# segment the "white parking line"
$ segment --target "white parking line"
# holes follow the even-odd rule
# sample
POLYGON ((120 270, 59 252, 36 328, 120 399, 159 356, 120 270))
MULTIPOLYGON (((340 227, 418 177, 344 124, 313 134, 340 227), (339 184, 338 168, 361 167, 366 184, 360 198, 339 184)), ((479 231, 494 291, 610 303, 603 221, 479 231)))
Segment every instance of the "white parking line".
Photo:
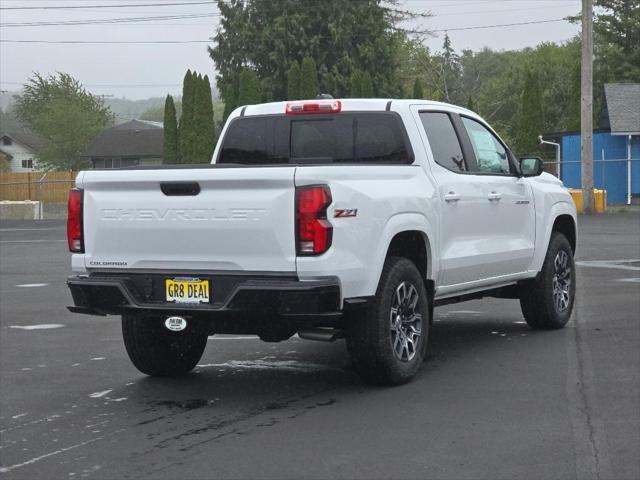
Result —
POLYGON ((16 285, 16 287, 21 288, 32 288, 48 286, 50 284, 46 283, 34 283, 32 284, 22 284, 16 285))
POLYGON ((603 260, 581 261, 576 262, 576 265, 584 267, 600 268, 619 269, 625 270, 640 271, 640 266, 627 265, 630 263, 640 263, 640 259, 620 259, 618 260, 603 260))
POLYGON ((212 336, 208 337, 208 340, 255 340, 259 339, 259 337, 254 335, 240 336, 230 336, 226 335, 228 336, 212 336))
POLYGON ((50 230, 64 231, 64 228, 56 227, 54 227, 49 228, 0 228, 0 232, 8 232, 27 231, 52 231, 50 230))
POLYGON ((62 328, 66 326, 63 324, 38 324, 36 325, 23 325, 25 326, 15 325, 14 325, 7 327, 13 329, 30 330, 38 330, 53 329, 62 328))
POLYGON ((640 278, 623 278, 622 279, 618 279, 614 280, 617 282, 634 283, 640 283, 640 278))
POLYGON ((33 458, 21 463, 8 466, 9 467, 0 467, 0 473, 6 473, 18 468, 20 468, 32 464, 49 457, 53 456, 84 446, 91 444, 95 442, 119 433, 125 431, 125 429, 120 429, 113 432, 79 443, 51 452, 42 455, 38 457, 33 458))
POLYGON ((67 240, 2 240, 4 241, 0 241, 0 244, 12 244, 33 243, 58 243, 67 242, 67 240))
POLYGON ((106 395, 111 392, 112 392, 111 388, 110 390, 101 391, 99 392, 95 392, 89 395, 90 398, 100 398, 106 395))

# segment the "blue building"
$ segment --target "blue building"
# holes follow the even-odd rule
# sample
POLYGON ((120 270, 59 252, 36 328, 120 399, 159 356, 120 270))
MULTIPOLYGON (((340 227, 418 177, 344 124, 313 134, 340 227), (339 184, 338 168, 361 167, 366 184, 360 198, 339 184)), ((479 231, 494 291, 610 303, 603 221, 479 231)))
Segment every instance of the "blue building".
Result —
MULTIPOLYGON (((601 189, 607 189, 608 204, 620 204, 640 200, 640 84, 605 84, 605 102, 600 123, 603 128, 593 131, 593 171, 594 187, 601 189)), ((581 188, 581 153, 579 132, 564 133, 547 135, 546 138, 554 138, 561 146, 561 178, 568 188, 581 188)))

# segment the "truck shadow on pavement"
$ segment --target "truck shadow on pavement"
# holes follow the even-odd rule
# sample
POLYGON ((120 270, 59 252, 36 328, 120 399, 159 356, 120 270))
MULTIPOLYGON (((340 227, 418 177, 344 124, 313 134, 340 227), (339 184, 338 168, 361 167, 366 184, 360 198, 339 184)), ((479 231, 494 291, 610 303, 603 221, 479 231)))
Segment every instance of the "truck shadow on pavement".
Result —
POLYGON ((326 351, 319 351, 315 344, 297 343, 295 358, 275 351, 266 358, 222 361, 202 364, 191 375, 175 379, 142 377, 129 387, 126 395, 142 409, 128 419, 146 439, 142 446, 149 452, 156 448, 167 448, 184 452, 208 442, 217 442, 230 435, 246 435, 261 428, 273 426, 337 403, 347 408, 360 408, 364 399, 389 394, 402 396, 423 388, 428 384, 447 382, 472 366, 486 369, 485 364, 494 366, 513 356, 520 356, 518 352, 525 344, 546 341, 545 337, 563 335, 559 332, 533 332, 526 324, 476 318, 468 320, 448 319, 435 322, 431 329, 427 362, 414 380, 406 386, 391 388, 370 387, 362 383, 350 367, 344 342, 318 346, 326 351))
MULTIPOLYGON (((281 346, 269 355, 258 358, 247 354, 245 359, 237 355, 232 359, 220 359, 220 354, 214 352, 189 375, 181 378, 160 378, 142 377, 136 383, 135 391, 153 407, 185 411, 210 406, 220 402, 230 401, 237 405, 248 399, 264 399, 268 402, 284 401, 288 398, 310 395, 329 390, 336 392, 379 388, 365 386, 351 367, 343 340, 330 344, 319 344, 297 340, 295 356, 279 352, 287 349, 287 342, 276 345, 281 346)), ((526 324, 480 318, 467 319, 442 319, 431 326, 427 359, 420 373, 413 382, 429 381, 424 377, 435 372, 444 375, 461 361, 477 362, 489 358, 504 356, 506 350, 515 350, 527 342, 538 342, 539 338, 563 334, 559 332, 544 332, 531 330, 526 324)))

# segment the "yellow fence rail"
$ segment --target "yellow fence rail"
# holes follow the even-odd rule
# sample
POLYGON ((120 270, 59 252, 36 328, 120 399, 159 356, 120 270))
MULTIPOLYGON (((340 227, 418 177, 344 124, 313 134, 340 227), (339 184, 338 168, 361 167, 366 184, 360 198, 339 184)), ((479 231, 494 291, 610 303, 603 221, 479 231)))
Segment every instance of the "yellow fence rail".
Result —
POLYGON ((65 203, 67 200, 68 192, 73 186, 78 172, 27 172, 25 173, 0 173, 0 200, 28 200, 41 201, 47 203, 65 203))

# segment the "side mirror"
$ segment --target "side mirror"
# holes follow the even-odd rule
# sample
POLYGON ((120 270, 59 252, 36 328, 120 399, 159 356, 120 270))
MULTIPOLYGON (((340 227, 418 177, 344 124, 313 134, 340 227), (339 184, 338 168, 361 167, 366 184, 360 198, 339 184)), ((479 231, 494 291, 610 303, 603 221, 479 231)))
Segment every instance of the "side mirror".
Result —
POLYGON ((520 170, 523 177, 529 177, 538 176, 542 174, 544 170, 543 166, 544 167, 542 159, 538 157, 525 157, 520 159, 520 170))

